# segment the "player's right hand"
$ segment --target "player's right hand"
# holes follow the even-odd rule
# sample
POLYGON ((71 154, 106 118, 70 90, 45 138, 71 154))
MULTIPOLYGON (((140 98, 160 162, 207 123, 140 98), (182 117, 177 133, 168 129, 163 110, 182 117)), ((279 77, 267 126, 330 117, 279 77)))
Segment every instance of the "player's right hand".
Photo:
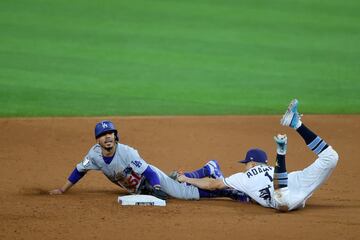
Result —
POLYGON ((186 182, 187 178, 185 175, 181 174, 182 175, 178 175, 177 180, 180 182, 186 182))
POLYGON ((57 188, 59 189, 56 189, 49 191, 49 194, 52 195, 60 195, 64 193, 61 189, 57 188))

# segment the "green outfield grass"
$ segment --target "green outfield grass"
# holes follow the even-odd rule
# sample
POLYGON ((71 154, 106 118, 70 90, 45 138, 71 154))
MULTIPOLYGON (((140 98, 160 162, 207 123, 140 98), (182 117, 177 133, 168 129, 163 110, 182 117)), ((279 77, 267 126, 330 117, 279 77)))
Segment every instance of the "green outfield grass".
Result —
POLYGON ((316 0, 288 1, 284 0, 206 1, 187 0, 137 1, 99 0, 95 1, 1 0, 0 5, 0 116, 55 116, 126 115, 178 115, 275 114, 282 113, 290 100, 295 97, 299 98, 304 113, 360 113, 360 0, 316 0))

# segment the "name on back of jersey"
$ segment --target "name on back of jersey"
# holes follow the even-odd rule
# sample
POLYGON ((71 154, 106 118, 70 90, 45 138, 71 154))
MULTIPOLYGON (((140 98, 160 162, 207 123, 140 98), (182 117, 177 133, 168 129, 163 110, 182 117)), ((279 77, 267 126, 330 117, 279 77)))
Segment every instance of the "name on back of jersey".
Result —
POLYGON ((247 177, 250 178, 257 175, 261 173, 267 172, 272 170, 272 167, 268 166, 256 166, 250 169, 246 172, 247 177))

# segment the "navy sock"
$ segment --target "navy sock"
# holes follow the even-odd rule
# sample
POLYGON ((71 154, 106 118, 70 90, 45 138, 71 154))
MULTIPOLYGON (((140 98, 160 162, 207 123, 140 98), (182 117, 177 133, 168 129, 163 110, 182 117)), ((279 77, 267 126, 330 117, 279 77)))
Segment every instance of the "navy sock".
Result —
POLYGON ((249 202, 250 200, 249 196, 242 192, 237 190, 228 188, 226 189, 220 189, 211 191, 202 189, 199 188, 198 191, 199 189, 200 198, 208 198, 225 197, 242 202, 249 202))
POLYGON ((223 189, 213 190, 212 191, 208 190, 200 189, 199 187, 198 191, 199 189, 200 198, 207 198, 224 197, 229 197, 230 193, 227 189, 221 190, 223 189))
POLYGON ((283 188, 288 186, 288 178, 286 169, 285 156, 286 155, 277 154, 275 170, 274 171, 274 188, 276 189, 283 188))
POLYGON ((304 140, 307 145, 311 143, 311 142, 318 136, 314 133, 303 124, 297 129, 296 130, 301 136, 304 140))
POLYGON ((188 172, 184 173, 185 176, 191 178, 202 178, 207 177, 211 174, 210 173, 209 169, 205 166, 206 167, 203 167, 192 172, 188 172))
POLYGON ((309 149, 313 151, 314 153, 319 154, 323 151, 328 147, 328 145, 322 138, 318 136, 303 124, 296 130, 299 134, 300 134, 309 148, 309 149))
POLYGON ((200 198, 209 198, 214 197, 213 193, 211 193, 211 191, 204 190, 199 188, 199 190, 198 188, 199 192, 200 198))

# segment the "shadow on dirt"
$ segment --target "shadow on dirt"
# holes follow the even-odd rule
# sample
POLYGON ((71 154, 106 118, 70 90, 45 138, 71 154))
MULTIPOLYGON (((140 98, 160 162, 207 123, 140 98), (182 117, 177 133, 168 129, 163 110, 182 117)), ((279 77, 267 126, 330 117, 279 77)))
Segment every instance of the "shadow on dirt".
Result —
MULTIPOLYGON (((122 195, 126 195, 127 193, 121 190, 111 189, 91 188, 93 189, 75 189, 70 191, 65 194, 68 195, 84 195, 93 194, 100 195, 98 194, 105 195, 117 195, 115 196, 122 195)), ((49 193, 49 189, 42 188, 38 187, 35 187, 31 188, 23 188, 18 191, 18 194, 24 196, 50 196, 49 193)))

